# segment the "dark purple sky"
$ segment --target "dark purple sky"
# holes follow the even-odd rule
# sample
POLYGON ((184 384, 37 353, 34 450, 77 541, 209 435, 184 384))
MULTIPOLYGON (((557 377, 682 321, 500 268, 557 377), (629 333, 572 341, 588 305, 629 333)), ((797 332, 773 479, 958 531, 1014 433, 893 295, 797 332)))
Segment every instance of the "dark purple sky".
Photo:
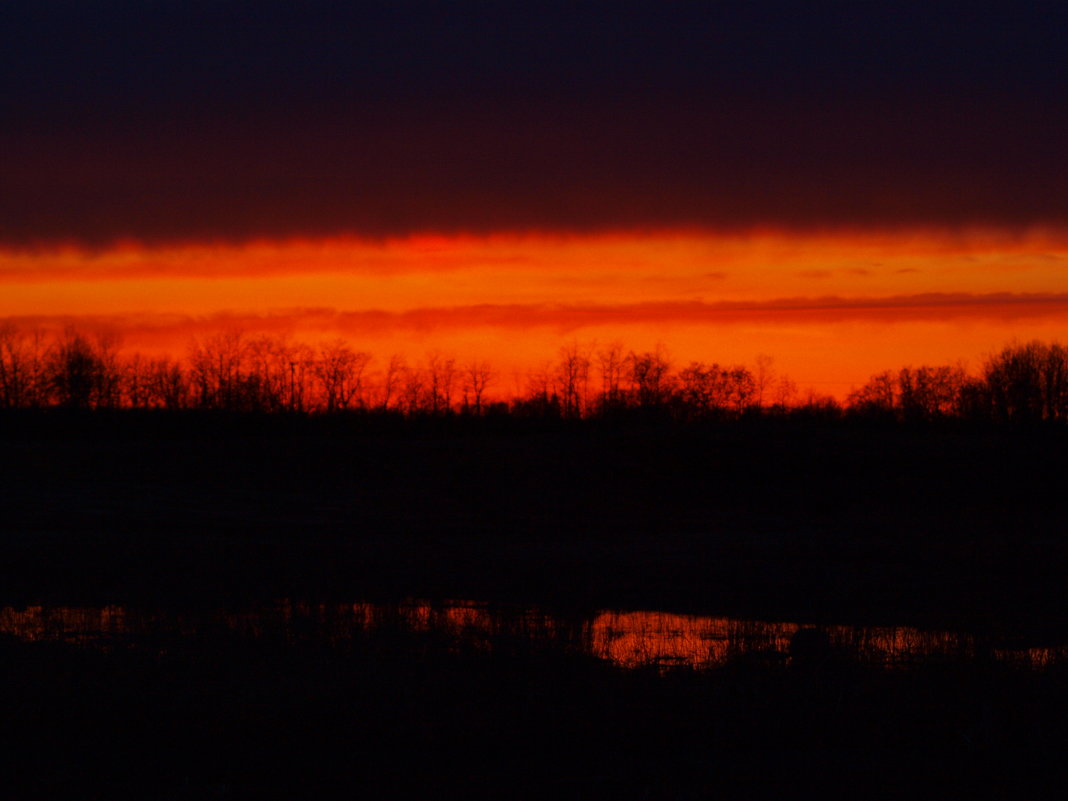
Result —
POLYGON ((597 4, 383 2, 379 4, 104 2, 92 2, 4 4, 0 17, 0 244, 18 246, 63 241, 231 239, 348 233, 375 236, 419 231, 592 230, 683 226, 717 228, 764 226, 792 228, 1068 224, 1068 10, 1061 2, 1029 5, 815 3, 597 4))

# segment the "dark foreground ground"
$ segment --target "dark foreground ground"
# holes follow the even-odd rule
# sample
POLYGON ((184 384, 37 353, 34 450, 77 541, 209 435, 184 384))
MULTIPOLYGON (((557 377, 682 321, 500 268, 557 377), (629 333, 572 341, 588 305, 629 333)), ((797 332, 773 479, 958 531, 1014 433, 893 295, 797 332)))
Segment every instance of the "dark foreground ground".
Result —
POLYGON ((171 642, 127 644, 109 651, 50 643, 0 642, 0 690, 6 742, 0 758, 8 798, 193 799, 477 798, 496 799, 901 798, 1060 798, 1066 786, 1068 681, 1063 664, 1037 673, 990 663, 941 663, 905 671, 884 671, 852 664, 846 659, 776 660, 754 655, 711 671, 626 671, 559 648, 500 650, 491 655, 445 645, 427 634, 379 633, 332 644, 249 639, 222 632, 171 642))
MULTIPOLYGON (((600 607, 654 608, 808 622, 881 622, 966 629, 1015 646, 1067 643, 1065 432, 761 420, 724 427, 566 425, 513 421, 426 423, 45 415, 2 419, 0 465, 0 606, 55 605, 230 606, 279 599, 446 597, 547 604, 579 612, 600 607)), ((467 652, 408 632, 301 644, 222 633, 110 648, 7 639, 0 643, 0 707, 4 712, 3 774, 13 797, 184 798, 625 798, 808 797, 1041 797, 1062 788, 1068 741, 1068 672, 1063 664, 1029 671, 979 659, 887 672, 834 656, 808 663, 751 657, 711 671, 625 671, 560 648, 467 652)))

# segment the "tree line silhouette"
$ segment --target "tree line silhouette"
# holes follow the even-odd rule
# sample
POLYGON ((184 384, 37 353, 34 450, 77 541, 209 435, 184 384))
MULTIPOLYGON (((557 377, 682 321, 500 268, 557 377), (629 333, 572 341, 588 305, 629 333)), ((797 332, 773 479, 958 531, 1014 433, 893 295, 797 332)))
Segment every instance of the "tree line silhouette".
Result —
POLYGON ((282 337, 221 333, 191 342, 184 358, 123 353, 114 334, 89 335, 71 328, 52 336, 7 324, 0 327, 0 409, 136 409, 327 414, 346 411, 381 412, 410 416, 495 415, 576 419, 625 414, 636 410, 682 421, 737 418, 744 415, 800 413, 909 420, 960 418, 1013 422, 1068 420, 1068 348, 1058 343, 1032 342, 1008 345, 986 359, 976 375, 959 365, 924 365, 880 372, 842 401, 813 392, 801 397, 793 380, 775 373, 771 357, 758 356, 753 367, 694 361, 677 369, 662 345, 651 351, 626 350, 618 341, 601 347, 572 343, 560 348, 554 360, 513 378, 515 389, 509 397, 502 390, 507 378, 486 360, 461 361, 437 351, 415 365, 396 355, 383 362, 339 339, 314 346, 282 337))

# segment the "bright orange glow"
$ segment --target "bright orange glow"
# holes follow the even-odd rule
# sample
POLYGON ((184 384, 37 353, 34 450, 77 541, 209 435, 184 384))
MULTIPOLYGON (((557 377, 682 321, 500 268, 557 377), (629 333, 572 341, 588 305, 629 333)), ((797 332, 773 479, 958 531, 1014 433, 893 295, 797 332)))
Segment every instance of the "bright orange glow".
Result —
POLYGON ((380 242, 347 238, 149 247, 130 243, 94 253, 73 248, 0 252, 0 314, 24 326, 106 328, 118 332, 129 350, 184 352, 191 337, 226 329, 289 334, 312 342, 341 335, 383 359, 396 352, 418 361, 429 350, 494 362, 502 375, 517 375, 554 358, 561 344, 622 342, 626 348, 650 349, 663 342, 679 367, 692 360, 751 364, 759 352, 774 356, 776 371, 793 377, 799 386, 841 396, 879 369, 962 360, 972 365, 1011 339, 1064 339, 1068 331, 1068 231, 914 231, 903 232, 753 233, 646 232, 597 235, 505 234, 490 236, 420 236, 380 242))

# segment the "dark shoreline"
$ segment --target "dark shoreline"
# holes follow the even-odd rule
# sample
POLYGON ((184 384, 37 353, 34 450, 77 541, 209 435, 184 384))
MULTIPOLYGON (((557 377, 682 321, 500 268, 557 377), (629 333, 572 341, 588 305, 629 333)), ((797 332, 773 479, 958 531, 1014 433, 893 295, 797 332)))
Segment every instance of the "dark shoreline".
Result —
POLYGON ((646 799, 827 797, 916 798, 931 794, 976 797, 1061 797, 1068 774, 1061 758, 1068 740, 1066 662, 1031 671, 995 661, 955 658, 889 671, 830 654, 772 659, 753 651, 709 670, 622 669, 558 643, 515 638, 489 653, 435 633, 388 627, 339 639, 308 637, 295 640, 269 627, 253 636, 223 627, 145 637, 144 643, 107 648, 0 637, 0 697, 10 742, 0 755, 6 790, 17 798, 260 799, 375 797, 387 799, 518 798, 646 799))
POLYGON ((353 415, 330 418, 47 412, 0 417, 4 559, 0 580, 7 603, 185 603, 282 598, 451 597, 589 608, 646 608, 816 622, 877 622, 988 631, 1044 640, 1067 634, 1068 494, 1061 489, 1068 434, 1064 427, 1016 428, 977 425, 759 419, 700 425, 649 421, 415 420, 353 415))

